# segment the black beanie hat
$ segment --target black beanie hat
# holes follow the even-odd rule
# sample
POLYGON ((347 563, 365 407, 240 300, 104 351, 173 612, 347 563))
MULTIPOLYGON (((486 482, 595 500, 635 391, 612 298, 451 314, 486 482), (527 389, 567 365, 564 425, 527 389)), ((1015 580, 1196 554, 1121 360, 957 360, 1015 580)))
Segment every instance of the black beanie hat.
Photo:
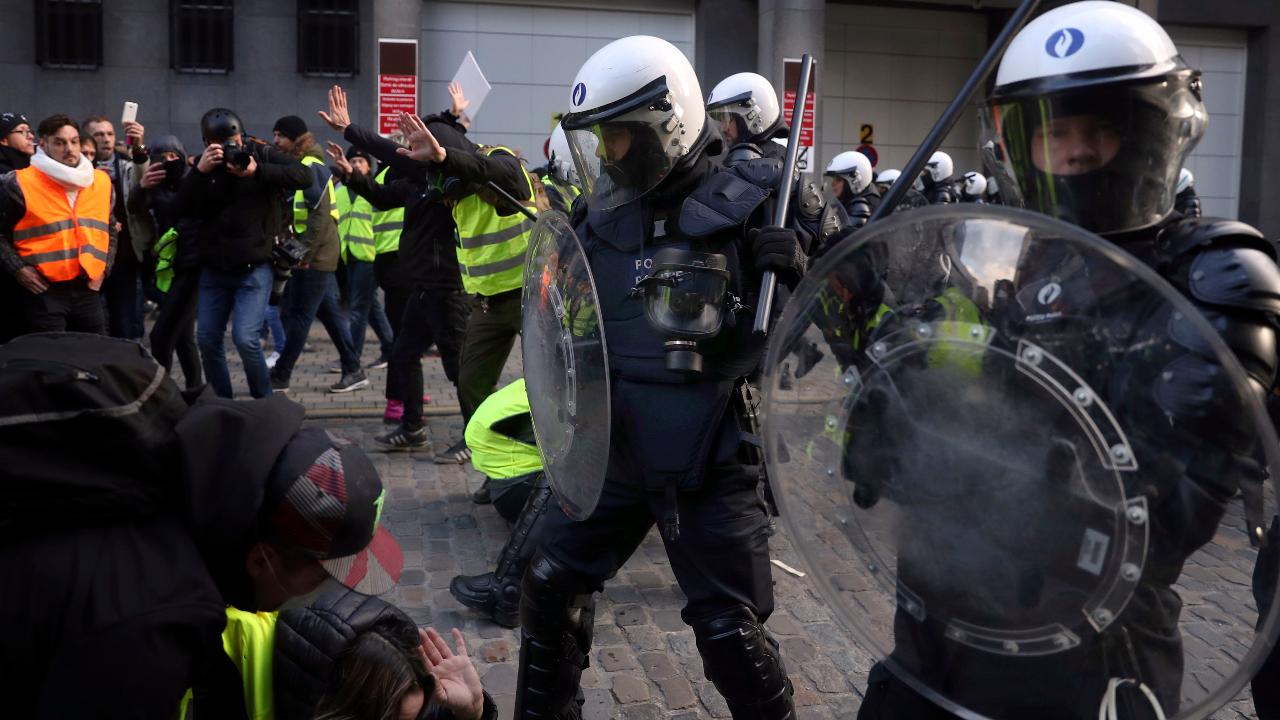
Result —
POLYGON ((353 145, 348 148, 345 153, 346 160, 351 160, 357 157, 363 158, 372 165, 374 164, 374 160, 370 153, 365 150, 353 145))
POLYGON ((289 116, 285 116, 276 121, 273 130, 279 133, 290 140, 293 141, 309 131, 304 120, 296 115, 289 116))
POLYGON ((22 124, 30 125, 29 121, 22 114, 16 113, 4 113, 0 115, 0 137, 6 136, 14 130, 18 126, 22 124))

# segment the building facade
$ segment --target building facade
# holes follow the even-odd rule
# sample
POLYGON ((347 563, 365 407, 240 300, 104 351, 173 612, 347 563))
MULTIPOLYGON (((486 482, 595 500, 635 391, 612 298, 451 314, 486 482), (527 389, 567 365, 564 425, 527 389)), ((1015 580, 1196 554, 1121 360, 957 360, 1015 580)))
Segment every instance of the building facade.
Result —
MULTIPOLYGON (((191 149, 199 148, 198 120, 206 109, 223 105, 239 112, 251 133, 267 138, 276 117, 301 115, 322 139, 336 139, 316 116, 334 83, 347 88, 355 122, 377 124, 379 39, 417 40, 418 112, 435 112, 449 105, 446 85, 470 50, 493 87, 470 131, 478 141, 509 144, 538 166, 555 115, 566 108, 571 77, 592 52, 615 38, 642 32, 673 41, 694 60, 705 90, 730 73, 753 69, 780 84, 784 60, 809 52, 817 59, 815 148, 807 159, 811 172, 840 151, 870 143, 879 155, 878 169, 901 167, 955 94, 1017 3, 1013 0, 617 0, 454 0, 10 0, 0 24, 0 110, 23 112, 34 120, 55 112, 116 117, 124 100, 136 101, 149 134, 174 133, 191 149)), ((1280 235, 1280 204, 1264 201, 1280 169, 1280 140, 1264 126, 1270 110, 1280 110, 1280 6, 1254 0, 1124 0, 1155 16, 1167 27, 1189 62, 1202 69, 1211 127, 1188 163, 1208 213, 1242 219, 1280 235)), ((975 107, 966 112, 943 144, 960 172, 981 168, 977 152, 982 133, 975 107)))

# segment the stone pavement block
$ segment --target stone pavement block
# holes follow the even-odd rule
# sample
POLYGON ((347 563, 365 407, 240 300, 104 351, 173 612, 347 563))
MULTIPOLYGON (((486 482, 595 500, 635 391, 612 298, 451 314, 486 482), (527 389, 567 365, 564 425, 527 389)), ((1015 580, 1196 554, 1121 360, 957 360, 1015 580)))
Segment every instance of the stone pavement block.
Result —
POLYGON ((647 613, 643 607, 639 605, 625 605, 614 609, 614 617, 618 626, 623 627, 642 624, 648 621, 647 613))
POLYGON ((500 694, 514 694, 517 680, 517 669, 513 663, 500 663, 491 665, 481 676, 482 685, 491 695, 500 694))
POLYGON ((648 683, 640 677, 630 674, 620 673, 613 676, 612 681, 612 692, 618 703, 627 704, 643 702, 650 699, 650 691, 648 683))
POLYGON ((831 665, 820 662, 811 662, 804 665, 804 671, 808 677, 812 679, 817 690, 824 693, 843 693, 851 690, 844 674, 831 665))
POLYGON ((601 648, 596 654, 602 669, 607 672, 616 672, 620 670, 638 668, 639 664, 631 650, 625 647, 611 647, 609 648, 601 648))
POLYGON ((668 707, 672 709, 681 709, 694 706, 698 701, 693 689, 688 680, 682 677, 671 677, 657 681, 657 682, 668 707))
POLYGON ((620 717, 624 720, 658 720, 666 717, 665 713, 657 706, 649 703, 644 704, 630 705, 622 708, 620 717))
POLYGON ((669 632, 674 632, 683 630, 687 627, 684 622, 679 611, 673 610, 658 610, 653 613, 655 623, 659 629, 669 632))
POLYGON ((644 671, 645 676, 651 680, 662 680, 676 677, 678 673, 676 666, 667 654, 662 652, 649 652, 640 654, 638 658, 644 671))
POLYGON ((783 635, 787 636, 800 635, 803 631, 803 627, 792 618, 786 615, 779 615, 775 614, 769 618, 766 624, 766 629, 775 635, 783 635))
POLYGON ((696 693, 707 712, 713 717, 721 718, 730 716, 730 712, 727 704, 723 698, 712 684, 707 682, 697 684, 695 689, 696 693))
POLYGON ((617 717, 616 712, 616 706, 610 690, 602 688, 584 688, 585 701, 583 707, 583 720, 612 720, 617 717))
POLYGON ((783 639, 780 643, 784 660, 791 662, 807 662, 815 658, 817 654, 816 648, 809 640, 801 637, 783 639))
POLYGON ((663 633, 650 625, 636 625, 623 628, 627 639, 634 649, 641 651, 652 651, 665 649, 666 645, 663 633))

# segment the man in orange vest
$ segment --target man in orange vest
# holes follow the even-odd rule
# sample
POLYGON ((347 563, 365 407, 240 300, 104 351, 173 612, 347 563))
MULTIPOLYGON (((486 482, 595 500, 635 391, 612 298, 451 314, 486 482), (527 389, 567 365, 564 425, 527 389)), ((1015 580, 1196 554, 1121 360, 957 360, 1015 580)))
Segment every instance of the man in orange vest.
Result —
POLYGON ((111 218, 113 196, 110 178, 81 155, 79 126, 66 115, 52 115, 38 125, 39 147, 29 167, 0 176, 0 266, 10 273, 24 290, 21 307, 31 331, 74 331, 104 334, 105 328, 99 290, 110 269, 116 249, 116 233, 111 218))

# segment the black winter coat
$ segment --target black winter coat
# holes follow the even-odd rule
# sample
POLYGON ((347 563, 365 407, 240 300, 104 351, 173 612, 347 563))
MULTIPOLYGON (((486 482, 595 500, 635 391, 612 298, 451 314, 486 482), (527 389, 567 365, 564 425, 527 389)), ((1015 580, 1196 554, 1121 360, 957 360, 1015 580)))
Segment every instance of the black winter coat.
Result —
POLYGON ((179 193, 181 213, 199 222, 198 239, 200 257, 204 266, 226 272, 246 272, 255 266, 270 261, 276 237, 285 233, 292 219, 286 213, 285 198, 296 191, 308 189, 314 180, 311 171, 301 163, 260 142, 248 142, 247 146, 256 158, 257 170, 253 177, 243 178, 232 175, 222 166, 207 174, 195 169, 185 177, 179 193))

